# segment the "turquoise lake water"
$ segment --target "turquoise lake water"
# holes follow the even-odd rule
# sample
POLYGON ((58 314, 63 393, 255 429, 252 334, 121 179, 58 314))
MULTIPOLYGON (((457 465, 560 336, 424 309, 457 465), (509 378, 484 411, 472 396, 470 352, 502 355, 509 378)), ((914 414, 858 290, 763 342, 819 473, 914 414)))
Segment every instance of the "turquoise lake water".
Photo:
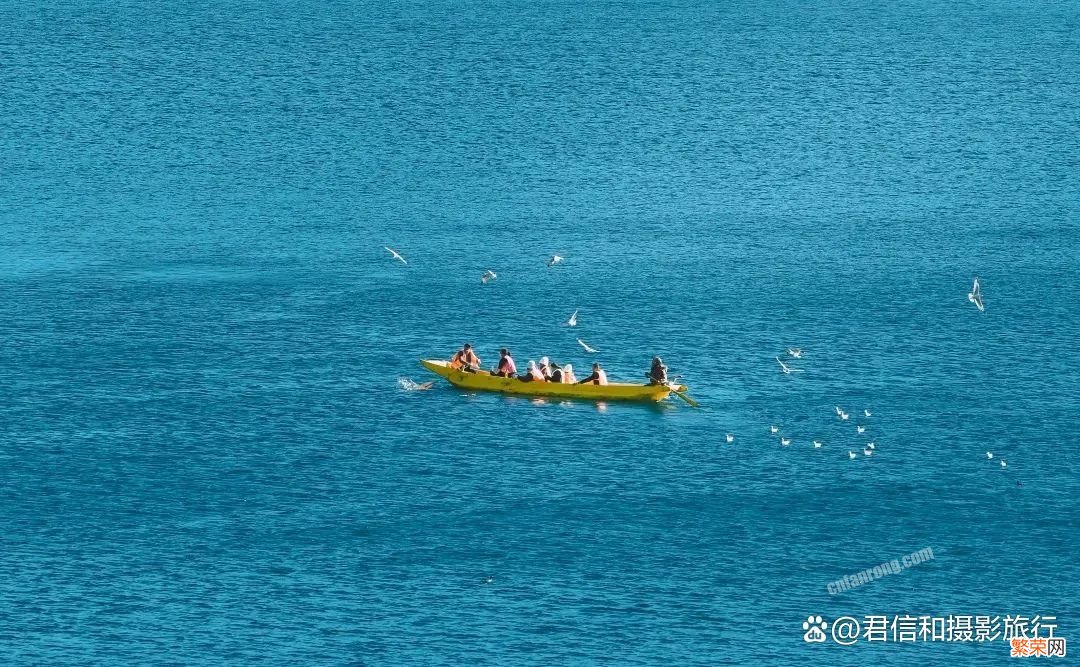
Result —
POLYGON ((1077 328, 1080 324, 1080 5, 1069 2, 539 2, 0 3, 0 647, 3 664, 708 665, 726 664, 973 665, 1009 663, 1009 642, 804 642, 807 616, 1057 616, 1055 635, 1080 643, 1077 328), (397 379, 429 380, 418 359, 447 356, 467 339, 488 365, 508 345, 521 365, 544 354, 583 369, 596 357, 615 379, 638 380, 659 353, 704 407, 541 402, 454 390, 402 391, 397 379), (828 583, 927 547, 934 559, 835 596, 828 583), (981 314, 966 297, 978 274, 987 308, 981 314), (777 355, 799 371, 780 373, 777 355), (577 309, 578 328, 560 326, 577 309))

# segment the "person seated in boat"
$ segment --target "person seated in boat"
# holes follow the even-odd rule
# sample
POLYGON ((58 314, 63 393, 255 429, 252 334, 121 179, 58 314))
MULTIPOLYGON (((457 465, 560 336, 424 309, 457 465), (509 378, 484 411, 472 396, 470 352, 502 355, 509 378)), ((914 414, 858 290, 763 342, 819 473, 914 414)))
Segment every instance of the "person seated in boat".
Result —
POLYGON ((598 385, 607 385, 608 383, 606 373, 600 366, 599 362, 594 362, 592 366, 592 373, 587 377, 577 382, 577 384, 581 384, 592 383, 598 385))
POLYGON ((519 377, 520 380, 524 382, 544 382, 545 378, 540 371, 535 361, 530 360, 527 365, 526 372, 519 377))
POLYGON ((517 369, 508 349, 502 348, 500 351, 500 360, 496 368, 491 374, 498 377, 515 377, 517 369))
POLYGON ((562 369, 563 373, 563 383, 568 384, 573 384, 577 382, 576 377, 574 373, 572 364, 568 364, 562 369))
POLYGON ((668 381, 668 370, 660 357, 654 357, 650 370, 647 374, 650 385, 655 385, 666 384, 668 381))
POLYGON ((550 364, 551 370, 548 381, 554 383, 564 383, 564 374, 562 368, 557 363, 553 362, 550 364))
POLYGON ((451 368, 462 370, 469 372, 474 372, 479 369, 481 362, 479 358, 473 350, 471 344, 465 343, 462 349, 455 352, 450 361, 451 368))
POLYGON ((551 375, 551 366, 548 357, 544 355, 539 361, 537 365, 540 372, 545 380, 549 380, 551 375))

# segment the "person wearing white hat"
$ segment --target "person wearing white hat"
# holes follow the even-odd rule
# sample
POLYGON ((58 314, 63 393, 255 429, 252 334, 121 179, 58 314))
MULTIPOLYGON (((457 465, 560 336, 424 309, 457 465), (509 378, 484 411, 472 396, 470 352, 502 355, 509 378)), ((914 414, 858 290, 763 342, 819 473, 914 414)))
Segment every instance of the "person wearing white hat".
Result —
POLYGON ((540 371, 535 361, 530 360, 527 365, 526 372, 519 377, 520 380, 524 382, 544 382, 545 378, 540 371))
POLYGON ((551 376, 551 368, 548 356, 542 356, 537 365, 537 366, 545 381, 546 380, 550 380, 551 376))
POLYGON ((567 384, 574 384, 577 380, 574 374, 572 364, 567 364, 563 369, 563 382, 567 384))

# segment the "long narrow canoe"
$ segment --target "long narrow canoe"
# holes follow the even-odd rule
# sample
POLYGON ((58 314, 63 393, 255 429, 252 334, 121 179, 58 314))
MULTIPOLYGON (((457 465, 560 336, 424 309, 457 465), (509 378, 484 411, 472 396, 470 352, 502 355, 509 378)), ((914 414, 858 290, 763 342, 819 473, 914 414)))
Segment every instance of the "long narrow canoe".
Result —
POLYGON ((515 378, 494 377, 487 371, 465 372, 451 368, 448 361, 440 360, 422 360, 421 364, 427 369, 449 381, 453 385, 465 389, 523 395, 594 400, 643 401, 662 401, 673 391, 686 392, 686 386, 652 385, 625 383, 610 383, 606 385, 584 384, 564 384, 545 382, 525 382, 515 378))

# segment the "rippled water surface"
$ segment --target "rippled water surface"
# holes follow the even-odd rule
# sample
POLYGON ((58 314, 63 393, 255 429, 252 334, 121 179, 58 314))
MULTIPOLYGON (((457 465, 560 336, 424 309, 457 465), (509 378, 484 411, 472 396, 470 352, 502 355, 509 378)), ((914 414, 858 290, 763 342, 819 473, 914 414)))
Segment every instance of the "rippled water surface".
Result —
POLYGON ((834 645, 803 642, 807 615, 1057 615, 1058 635, 1080 643, 1076 344, 1080 230, 1080 10, 1074 2, 799 2, 265 3, 204 1, 189 3, 0 3, 0 637, 4 664, 306 664, 433 665, 999 664, 1008 660, 1007 642, 834 645), (416 362, 473 341, 487 364, 507 344, 520 363, 544 355, 587 368, 581 336, 616 378, 637 380, 660 353, 704 407, 543 402, 458 392, 439 381, 432 391, 403 391, 397 379, 430 380, 416 362), (934 560, 834 597, 827 583, 929 546, 934 560), (805 350, 788 376, 773 361, 791 345, 805 350), (977 273, 987 308, 980 314, 965 296, 977 273), (578 328, 559 326, 577 308, 578 328), (781 448, 769 424, 793 441, 781 448))

